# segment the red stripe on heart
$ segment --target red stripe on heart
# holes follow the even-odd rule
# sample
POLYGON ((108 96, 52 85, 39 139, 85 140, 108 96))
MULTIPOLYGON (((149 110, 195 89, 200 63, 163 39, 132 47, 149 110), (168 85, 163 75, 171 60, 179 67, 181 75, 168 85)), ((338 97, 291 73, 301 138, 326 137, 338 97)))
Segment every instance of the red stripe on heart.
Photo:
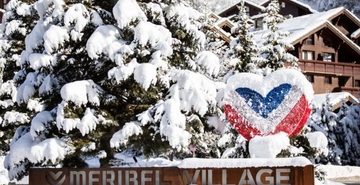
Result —
POLYGON ((271 134, 282 132, 286 132, 289 136, 293 136, 297 134, 301 131, 303 127, 306 123, 309 117, 311 112, 311 108, 308 106, 308 102, 305 97, 304 94, 292 109, 282 121, 277 125, 275 129, 271 134))
POLYGON ((224 106, 224 111, 228 120, 233 126, 237 131, 240 134, 245 138, 249 140, 255 136, 258 135, 263 135, 261 132, 261 131, 249 124, 247 120, 240 115, 239 116, 238 112, 229 105, 227 104, 225 105, 224 106))
POLYGON ((255 127, 244 118, 234 109, 228 104, 224 105, 224 111, 228 120, 238 132, 240 134, 245 138, 249 140, 257 135, 261 136, 271 134, 275 134, 280 132, 284 132, 291 136, 298 134, 306 123, 309 117, 311 112, 311 108, 309 108, 308 102, 303 94, 303 96, 300 99, 286 116, 276 127, 273 132, 269 133, 263 133, 255 127))

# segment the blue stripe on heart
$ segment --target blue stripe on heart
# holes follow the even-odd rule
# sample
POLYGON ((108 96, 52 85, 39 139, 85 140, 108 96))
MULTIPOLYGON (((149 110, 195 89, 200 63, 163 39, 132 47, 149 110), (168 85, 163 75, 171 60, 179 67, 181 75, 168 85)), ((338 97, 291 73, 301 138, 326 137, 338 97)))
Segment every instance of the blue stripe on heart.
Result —
POLYGON ((269 113, 278 108, 278 107, 284 99, 287 94, 288 94, 292 87, 290 84, 284 83, 274 88, 264 97, 257 92, 249 88, 237 88, 236 91, 240 96, 244 98, 246 102, 255 112, 259 114, 264 118, 268 118, 269 113))

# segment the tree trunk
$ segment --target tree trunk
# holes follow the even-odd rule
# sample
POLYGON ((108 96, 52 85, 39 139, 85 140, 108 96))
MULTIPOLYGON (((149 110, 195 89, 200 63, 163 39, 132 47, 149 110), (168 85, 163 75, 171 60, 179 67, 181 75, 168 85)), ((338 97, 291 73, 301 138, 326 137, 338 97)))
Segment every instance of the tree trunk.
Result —
POLYGON ((109 132, 104 133, 100 139, 100 148, 104 150, 106 150, 105 151, 107 155, 105 158, 101 158, 100 161, 100 166, 103 167, 109 167, 109 161, 112 159, 114 159, 115 151, 115 149, 110 147, 110 140, 115 132, 115 127, 110 127, 108 131, 109 132))

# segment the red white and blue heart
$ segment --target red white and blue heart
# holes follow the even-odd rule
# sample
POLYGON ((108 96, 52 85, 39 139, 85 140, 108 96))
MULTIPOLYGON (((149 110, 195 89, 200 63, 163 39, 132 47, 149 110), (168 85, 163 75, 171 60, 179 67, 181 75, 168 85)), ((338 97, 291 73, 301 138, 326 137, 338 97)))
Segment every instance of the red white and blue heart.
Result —
POLYGON ((228 120, 240 134, 249 139, 257 135, 264 135, 275 134, 280 132, 284 132, 291 136, 299 133, 306 122, 311 112, 310 103, 313 93, 312 86, 303 75, 301 72, 293 69, 282 69, 272 73, 265 77, 259 75, 247 73, 240 73, 233 76, 229 79, 225 91, 225 101, 224 110, 228 120))

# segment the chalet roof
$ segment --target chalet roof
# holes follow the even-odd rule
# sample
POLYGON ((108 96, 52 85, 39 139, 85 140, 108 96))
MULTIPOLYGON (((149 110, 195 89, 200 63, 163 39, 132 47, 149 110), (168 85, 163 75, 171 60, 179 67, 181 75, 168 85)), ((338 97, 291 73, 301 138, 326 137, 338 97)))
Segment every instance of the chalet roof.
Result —
POLYGON ((222 18, 223 17, 221 17, 216 14, 212 12, 208 14, 207 17, 212 18, 213 18, 217 21, 222 18))
POLYGON ((227 26, 227 27, 231 28, 235 26, 234 22, 233 22, 227 18, 223 18, 213 13, 211 13, 207 16, 213 18, 214 18, 216 22, 213 23, 212 30, 218 32, 223 39, 227 42, 230 42, 231 40, 231 34, 227 32, 222 29, 223 26, 227 26))
POLYGON ((333 110, 334 110, 340 107, 342 103, 342 100, 344 100, 347 102, 355 103, 359 104, 360 103, 358 99, 354 96, 351 94, 347 92, 338 92, 334 93, 314 94, 313 105, 318 108, 322 107, 322 103, 326 103, 326 97, 329 96, 329 100, 330 100, 329 104, 332 106, 333 110))
MULTIPOLYGON (((307 4, 301 2, 297 0, 286 0, 289 2, 299 6, 300 7, 304 9, 309 11, 310 12, 314 13, 318 12, 318 11, 312 8, 307 4)), ((261 6, 265 6, 266 4, 270 2, 270 0, 267 0, 260 3, 261 6)))
POLYGON ((251 19, 255 20, 256 19, 263 18, 268 14, 264 13, 261 13, 253 16, 251 16, 251 19))
MULTIPOLYGON (((240 1, 226 8, 219 13, 219 15, 220 15, 232 9, 233 8, 241 5, 242 0, 238 0, 240 1)), ((247 4, 254 7, 254 8, 258 8, 260 10, 264 10, 262 9, 266 8, 258 4, 251 1, 244 0, 246 6, 246 4, 247 4)))
MULTIPOLYGON (((320 12, 297 17, 285 20, 284 22, 278 25, 280 31, 288 31, 290 34, 290 36, 286 38, 286 41, 294 45, 296 44, 310 35, 324 28, 328 28, 329 29, 342 40, 358 53, 360 54, 360 47, 353 42, 345 35, 333 25, 330 21, 336 15, 340 15, 341 11, 342 13, 349 12, 342 7, 336 8, 325 12, 320 12)), ((267 30, 263 30, 254 32, 256 40, 260 40, 261 35, 267 32, 267 30)))

